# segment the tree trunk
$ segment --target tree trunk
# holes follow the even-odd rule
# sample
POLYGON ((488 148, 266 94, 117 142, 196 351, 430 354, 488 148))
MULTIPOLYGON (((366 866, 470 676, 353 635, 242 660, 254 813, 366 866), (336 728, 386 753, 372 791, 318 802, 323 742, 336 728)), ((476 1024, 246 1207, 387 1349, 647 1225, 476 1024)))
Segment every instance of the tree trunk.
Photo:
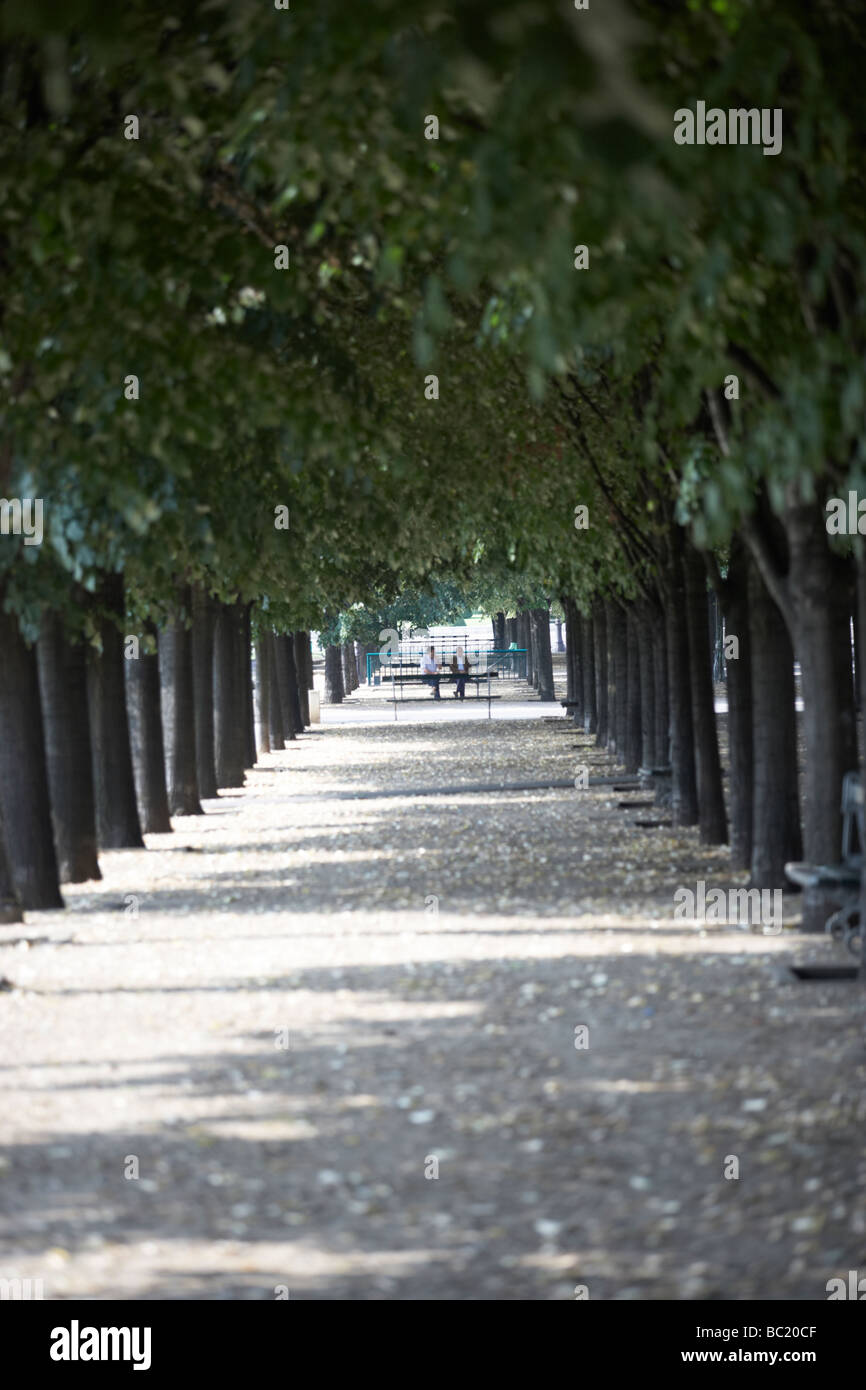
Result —
MULTIPOLYGON (((138 658, 125 662, 126 693, 137 801, 141 826, 143 833, 170 833, 172 829, 169 811, 161 702, 161 679, 158 653, 142 651, 138 658)), ((156 636, 155 628, 151 625, 152 636, 156 636)))
POLYGON ((578 613, 581 645, 580 679, 583 703, 583 731, 588 734, 596 734, 597 728, 596 683, 593 620, 591 616, 584 616, 578 613))
POLYGON ((571 627, 573 638, 573 648, 570 656, 566 651, 566 662, 572 669, 573 698, 580 702, 574 712, 576 725, 583 730, 585 724, 587 711, 584 641, 585 620, 575 603, 573 609, 573 619, 571 627))
POLYGON ((340 649, 343 675, 344 695, 351 694, 356 687, 356 683, 354 667, 354 652, 351 643, 343 643, 340 649))
POLYGON ((606 608, 602 601, 596 601, 593 606, 593 638, 595 663, 597 724, 596 733, 596 745, 603 748, 607 747, 609 731, 606 608))
MULTIPOLYGON (((856 734, 851 672, 850 614, 851 562, 830 552, 823 508, 819 503, 788 508, 785 518, 790 554, 789 582, 794 623, 794 646, 801 673, 805 754, 803 792, 803 834, 805 859, 822 865, 839 860, 841 841, 841 792, 843 775, 856 768, 856 734)), ((803 904, 803 930, 822 930, 836 899, 827 891, 806 889, 803 904)))
POLYGON ((8 888, 3 890, 7 912, 14 912, 15 897, 24 909, 63 908, 53 834, 36 653, 23 642, 15 616, 4 612, 0 593, 0 783, 0 814, 14 891, 10 905, 8 888))
POLYGON ((195 715, 196 773, 200 799, 215 799, 218 795, 215 766, 214 695, 214 626, 216 611, 213 599, 202 589, 197 587, 193 592, 193 621, 192 636, 195 715))
POLYGON ((683 540, 681 530, 674 524, 669 534, 670 549, 665 577, 664 607, 669 701, 673 823, 677 826, 690 826, 698 823, 698 805, 691 698, 690 661, 686 612, 685 586, 681 558, 683 540))
POLYGON ((638 650, 638 675, 640 694, 640 767, 651 767, 656 765, 655 754, 655 681, 650 603, 646 600, 641 600, 634 607, 634 624, 638 650))
POLYGON ((608 664, 609 748, 615 755, 618 763, 624 763, 626 756, 627 728, 628 668, 625 612, 616 600, 607 602, 608 664))
POLYGON ((245 711, 244 732, 244 768, 254 768, 256 761, 255 717, 252 669, 252 640, 251 619, 252 603, 242 605, 239 625, 241 641, 240 650, 242 693, 245 711))
POLYGON ((566 650, 562 633, 563 624, 561 619, 557 618, 554 619, 556 628, 556 650, 557 654, 561 654, 566 650))
POLYGON ((725 639, 736 637, 736 653, 725 659, 728 706, 729 807, 730 823, 731 864, 735 869, 749 869, 752 863, 754 784, 753 725, 751 652, 748 599, 748 555, 741 541, 735 537, 731 544, 728 574, 719 595, 725 622, 725 639))
POLYGON ((548 607, 533 609, 531 615, 534 631, 535 648, 537 655, 537 686, 540 701, 553 702, 555 697, 550 636, 550 621, 548 607))
POLYGON ((748 566, 748 610, 751 656, 753 731, 753 838, 751 868, 751 885, 763 889, 790 888, 784 874, 784 862, 802 858, 797 781, 797 753, 793 650, 785 621, 769 593, 755 564, 748 566))
POLYGON ((278 673, 278 655, 276 634, 269 630, 267 637, 270 722, 270 742, 273 751, 282 751, 285 747, 285 739, 286 733, 284 725, 278 673))
POLYGON ((635 604, 630 602, 625 611, 626 681, 624 763, 627 773, 635 774, 641 764, 641 710, 642 696, 640 680, 640 661, 635 604))
POLYGON ((295 741, 299 723, 299 708, 297 702, 293 704, 291 684, 291 673, 287 654, 290 645, 294 656, 293 644, 287 634, 276 634, 274 638, 273 649, 279 695, 283 736, 285 742, 295 741))
POLYGON ((313 683, 313 677, 311 639, 308 631, 299 630, 294 633, 295 664, 297 674, 302 728, 309 727, 310 723, 309 698, 309 691, 314 688, 313 683))
POLYGON ((579 683, 579 666, 575 659, 579 643, 579 628, 577 608, 574 600, 564 596, 560 599, 565 613, 566 639, 566 670, 567 678, 566 701, 580 701, 581 703, 568 710, 568 715, 574 719, 575 723, 583 723, 583 695, 582 682, 579 683))
POLYGON ((159 634, 159 660, 162 691, 162 710, 166 749, 167 784, 170 815, 202 815, 197 784, 192 633, 187 624, 192 608, 191 588, 187 585, 179 585, 177 591, 177 605, 172 622, 159 634))
POLYGON ((6 842, 1 809, 0 812, 0 924, 5 925, 21 922, 23 918, 20 901, 15 888, 6 842))
POLYGON ((325 653, 325 701, 330 704, 338 704, 342 703, 344 696, 341 650, 339 646, 326 646, 325 653))
POLYGON ((519 644, 526 652, 526 682, 530 687, 535 688, 534 655, 529 614, 527 610, 521 609, 518 614, 520 637, 519 644))
POLYGON ((219 788, 241 787, 244 783, 244 758, 246 738, 244 728, 246 713, 241 683, 239 616, 240 605, 219 603, 215 614, 214 635, 213 687, 216 780, 219 788))
MULTIPOLYGON (((857 612, 856 639, 858 658, 857 664, 860 702, 861 709, 866 710, 866 640, 866 544, 861 539, 857 543, 857 612)), ((863 927, 866 922, 866 846, 861 845, 860 849, 863 853, 863 866, 861 874, 860 903, 861 947, 860 984, 866 987, 866 932, 863 927)), ((859 761, 862 785, 866 776, 866 749, 862 745, 866 740, 866 729, 861 725, 861 744, 859 761)))
MULTIPOLYGON (((98 841, 100 849, 144 848, 137 807, 125 693, 125 661, 123 651, 123 634, 108 616, 100 618, 98 625, 102 651, 91 650, 88 655, 88 698, 98 841)), ((105 577, 100 595, 103 606, 121 622, 125 614, 123 575, 113 574, 105 577)))
POLYGON ((649 602, 647 611, 652 651, 654 690, 654 728, 652 765, 658 767, 671 767, 669 691, 667 656, 667 643, 664 612, 660 597, 657 593, 649 602))
POLYGON ((286 675, 286 687, 289 711, 289 723, 293 737, 297 734, 303 732, 304 727, 302 722, 298 676, 295 660, 294 644, 292 634, 288 633, 280 636, 277 640, 282 652, 282 657, 286 675))
POLYGON ((259 748, 262 753, 271 752, 270 735, 270 653, 267 632, 262 632, 256 643, 256 694, 259 729, 259 748))
POLYGON ((699 552, 687 541, 683 553, 683 566, 686 588, 686 616, 688 625, 689 663, 698 800, 700 839, 709 844, 727 843, 727 826, 715 714, 713 678, 713 655, 711 650, 706 571, 699 552))
POLYGON ((37 656, 51 813, 60 882, 79 882, 101 878, 97 857, 96 819, 87 700, 87 653, 83 643, 69 640, 59 615, 50 611, 45 614, 37 647, 37 656))
POLYGON ((506 620, 504 612, 498 610, 493 618, 494 648, 499 651, 505 650, 508 645, 508 640, 506 637, 506 620))

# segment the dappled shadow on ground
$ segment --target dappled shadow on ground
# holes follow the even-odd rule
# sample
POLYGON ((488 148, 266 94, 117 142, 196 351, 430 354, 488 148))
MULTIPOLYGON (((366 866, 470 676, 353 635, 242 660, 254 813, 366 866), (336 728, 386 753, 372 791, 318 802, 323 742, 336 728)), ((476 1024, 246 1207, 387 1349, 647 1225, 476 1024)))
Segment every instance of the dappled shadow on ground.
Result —
MULTIPOLYGON (((593 1297, 821 1298, 826 1280, 855 1263, 861 1238, 851 1229, 862 1160, 855 1091, 826 1085, 828 1073, 861 1074, 862 1060, 845 1016, 851 997, 826 986, 809 995, 778 982, 766 960, 723 955, 612 958, 599 935, 593 956, 408 960, 386 967, 315 968, 248 990, 257 1024, 202 1052, 142 1049, 111 1063, 72 1057, 30 1071, 31 1086, 55 1102, 68 1091, 86 1114, 101 1114, 100 1128, 48 1129, 41 1141, 14 1144, 3 1182, 7 1237, 16 1254, 1 1270, 45 1278, 47 1297, 63 1297, 68 1265, 85 1272, 96 1297, 123 1296, 124 1272, 132 1297, 272 1298, 278 1284, 305 1298, 570 1298, 574 1283, 588 1283, 593 1297), (320 992, 334 997, 328 1015, 305 1026, 306 1000, 320 992), (738 1181, 723 1176, 732 1154, 742 1166, 738 1181), (132 1098, 119 1115, 109 1108, 117 1091, 132 1098), (125 1179, 131 1155, 138 1159, 139 1178, 125 1179), (576 1047, 575 1028, 586 1028, 586 1046, 576 1047)), ((1 1086, 15 1085, 15 1067, 3 1067, 1 1086)))
MULTIPOLYGON (((592 1298, 824 1299, 826 1280, 862 1263, 863 1057, 857 1034, 857 986, 795 984, 785 972, 793 947, 827 953, 827 944, 719 929, 703 934, 672 919, 672 888, 697 876, 728 882, 722 857, 699 848, 693 835, 636 834, 610 791, 455 798, 453 805, 327 803, 295 809, 264 768, 217 827, 207 815, 177 822, 176 837, 195 852, 168 855, 158 848, 106 856, 106 884, 74 889, 68 914, 34 914, 24 927, 0 928, 1 969, 19 987, 0 997, 0 1025, 9 1039, 0 1065, 1 1110, 16 1123, 0 1185, 5 1230, 0 1277, 44 1277, 46 1297, 271 1299, 283 1285, 295 1299, 566 1299, 585 1283, 592 1298), (137 915, 105 907, 134 897, 137 915)), ((323 738, 298 777, 332 786, 344 777, 335 746, 323 738)), ((499 773, 521 770, 556 753, 533 728, 518 769, 500 749, 499 773)), ((444 741, 423 754, 452 777, 454 750, 444 741)))

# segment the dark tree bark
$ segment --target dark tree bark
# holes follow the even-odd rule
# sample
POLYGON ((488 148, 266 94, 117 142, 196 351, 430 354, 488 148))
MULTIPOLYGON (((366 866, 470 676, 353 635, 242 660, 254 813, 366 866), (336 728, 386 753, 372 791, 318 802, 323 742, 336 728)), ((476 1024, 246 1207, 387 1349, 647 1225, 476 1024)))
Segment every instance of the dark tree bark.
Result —
POLYGON ((325 651, 325 699, 327 703, 332 704, 342 703, 344 696, 341 650, 339 646, 326 646, 325 651))
POLYGON ((633 617, 638 653, 640 700, 640 767, 651 767, 657 765, 655 757, 655 738, 656 734, 655 719, 655 680, 650 603, 646 600, 641 600, 634 607, 633 617))
POLYGON ((545 607, 531 610, 531 619, 533 626, 537 666, 537 687, 540 701, 553 702, 555 698, 551 648, 550 643, 550 627, 549 610, 545 607))
POLYGON ((343 674, 344 694, 351 694, 356 687, 357 683, 354 665, 354 650, 352 644, 345 643, 341 645, 341 657, 343 674))
POLYGON ((0 815, 14 890, 11 906, 6 889, 7 911, 14 911, 14 896, 24 909, 63 908, 53 834, 36 654, 22 639, 16 618, 4 612, 0 593, 0 784, 0 815))
POLYGON ((311 642, 309 631, 299 630, 294 633, 295 663, 298 681, 298 686, 302 727, 309 727, 310 723, 309 698, 309 692, 313 687, 313 676, 311 642))
POLYGON ((597 716, 596 745, 605 749, 608 742, 609 728, 607 650, 606 607, 602 601, 595 601, 592 616, 596 687, 596 712, 597 716))
POLYGON ((522 609, 518 611, 518 647, 526 652, 525 661, 525 679, 528 686, 533 687, 533 657, 531 637, 527 614, 522 609))
MULTIPOLYGON (((803 705, 802 733, 805 746, 803 785, 803 830, 805 858, 811 862, 822 864, 837 862, 841 843, 841 787, 844 774, 855 767, 856 748, 848 618, 852 600, 853 568, 851 560, 830 551, 822 501, 803 503, 791 485, 782 518, 788 555, 781 556, 768 537, 766 524, 750 523, 745 534, 764 580, 785 618, 800 668, 803 705)), ((837 899, 831 891, 822 888, 803 890, 803 930, 821 930, 837 899)))
POLYGON ((640 678, 640 660, 637 617, 634 603, 630 603, 625 611, 626 629, 626 698, 624 761, 627 773, 636 773, 641 763, 641 716, 642 694, 640 678))
POLYGON ((794 667, 794 655, 787 627, 755 565, 750 565, 748 579, 748 610, 751 652, 754 787, 751 880, 754 887, 770 889, 790 887, 784 873, 785 862, 802 857, 798 795, 794 667))
POLYGON ((288 648, 293 645, 285 634, 276 634, 273 643, 273 657, 276 670, 284 742, 295 741, 299 716, 297 706, 293 706, 289 664, 287 656, 288 648))
POLYGON ((177 606, 172 621, 159 635, 159 658, 162 693, 162 707, 166 752, 168 800, 171 815, 198 815, 203 813, 199 798, 196 768, 195 713, 193 667, 192 632, 187 624, 191 616, 192 597, 189 585, 180 585, 177 590, 177 606))
POLYGON ((657 593, 648 605, 648 620, 651 637, 654 689, 654 712, 653 767, 669 767, 671 763, 669 692, 667 657, 667 643, 664 612, 660 598, 657 593))
MULTIPOLYGON (((166 776, 166 764, 161 704, 161 677, 158 653, 142 651, 138 658, 127 661, 125 665, 126 692, 136 791, 141 828, 144 833, 170 833, 172 829, 169 810, 166 776)), ((156 636, 155 628, 151 627, 151 635, 156 636)))
POLYGON ((615 755, 617 726, 616 719, 616 678, 617 672, 615 651, 617 620, 615 602, 605 598, 604 602, 605 618, 606 649, 607 697, 608 720, 607 725, 607 750, 615 755))
POLYGON ((241 643, 240 651, 242 692, 245 711, 244 742, 244 768, 254 768, 256 761, 255 720, 252 669, 252 628, 251 619, 252 603, 242 605, 240 625, 241 643))
POLYGON ((288 702, 289 722, 293 737, 298 733, 304 732, 301 712, 299 683, 295 660, 294 642, 291 633, 280 636, 277 640, 280 647, 286 674, 286 690, 288 702))
MULTIPOLYGON (((862 709, 866 710, 866 661, 863 656, 866 651, 866 547, 861 540, 857 549, 857 612, 856 639, 858 652, 859 702, 862 709)), ((860 984, 866 987, 866 948, 863 944, 866 938, 863 926, 866 922, 866 847, 860 846, 864 852, 860 894, 861 951, 860 984)), ((866 731, 861 724, 861 741, 859 762, 862 779, 866 778, 866 731)), ((0 826, 0 837, 2 837, 2 826, 0 826)))
POLYGON ((215 747, 215 769, 218 788, 241 787, 244 783, 245 725, 246 713, 241 681, 240 636, 239 627, 240 605, 219 603, 216 610, 214 631, 213 690, 215 747))
POLYGON ((620 764, 625 761, 627 738, 628 662, 625 612, 619 602, 613 600, 606 602, 608 643, 608 679, 609 735, 608 746, 620 764))
POLYGON ((521 609, 518 614, 520 636, 518 645, 526 651, 526 678, 527 684, 534 689, 536 683, 534 662, 535 656, 533 648, 530 618, 528 610, 521 609))
POLYGON ((577 608, 573 599, 563 596, 561 600, 565 615, 566 637, 566 670, 567 678, 566 701, 581 701, 581 703, 568 711, 574 722, 583 724, 583 691, 582 682, 579 678, 579 666, 575 659, 579 643, 579 624, 577 608))
POLYGON ((500 651, 506 649, 508 645, 508 640, 506 637, 506 620, 504 612, 498 610, 492 618, 494 648, 500 651))
POLYGON ((123 575, 113 574, 106 577, 101 587, 100 600, 106 612, 114 615, 115 621, 106 616, 100 618, 98 625, 102 651, 91 650, 88 654, 88 699, 99 849, 144 848, 138 815, 125 692, 125 661, 123 651, 123 636, 117 624, 122 622, 125 614, 123 575))
POLYGON ((270 733, 270 651, 266 632, 260 635, 256 643, 256 694, 259 729, 259 747, 262 754, 271 752, 270 733))
POLYGON ((0 812, 0 924, 4 925, 21 922, 23 918, 20 901, 15 888, 9 857, 6 846, 5 835, 2 818, 2 812, 0 812))
POLYGON ((727 577, 718 592, 725 621, 725 639, 736 638, 736 652, 725 661, 728 706, 729 802, 731 857, 732 868, 750 869, 752 861, 754 782, 751 647, 748 602, 748 555, 740 539, 735 536, 731 545, 727 577))
POLYGON ((578 613, 581 645, 580 673, 583 704, 583 731, 588 734, 596 734, 597 728, 596 683, 593 620, 591 616, 584 616, 578 613))
POLYGON ((79 882, 101 878, 97 857, 97 838, 87 696, 87 655, 84 643, 68 639, 58 613, 47 612, 43 620, 37 651, 47 768, 56 858, 61 882, 79 882))
POLYGON ((270 630, 267 634, 268 662, 268 674, 270 693, 270 741, 273 752, 284 750, 286 732, 284 726, 280 691, 277 668, 278 664, 278 657, 276 635, 270 630))
POLYGON ((698 800, 700 838, 704 843, 719 844, 727 842, 727 826, 715 714, 712 653, 710 647, 710 633, 706 569, 698 551, 687 541, 683 553, 683 566, 686 588, 686 613, 688 625, 689 663, 698 800))
POLYGON ((669 550, 664 579, 664 607, 669 701, 673 823, 677 826, 691 826, 699 822, 691 697, 690 662, 686 608, 685 586, 681 558, 683 539, 681 529, 674 525, 669 534, 669 550))
POLYGON ((711 667, 712 679, 714 684, 722 679, 720 664, 721 636, 722 627, 720 609, 716 594, 712 588, 707 593, 708 617, 708 638, 711 657, 711 667))
POLYGON ((215 799, 218 794, 215 766, 214 699, 214 666, 213 645, 216 608, 213 600, 201 587, 193 590, 193 622, 192 635, 195 712, 196 772, 200 799, 215 799))
MULTIPOLYGON (((841 842, 841 793, 843 774, 856 768, 856 729, 852 689, 849 617, 852 570, 849 560, 830 552, 823 509, 814 506, 790 509, 786 518, 791 554, 790 588, 793 600, 795 652, 800 665, 803 706, 803 737, 805 748, 803 791, 803 848, 807 859, 821 864, 838 862, 841 842)), ((806 889, 803 896, 803 929, 821 931, 834 903, 832 894, 806 889)))
POLYGON ((516 617, 507 617, 505 621, 506 625, 505 640, 506 649, 513 642, 520 646, 519 639, 518 622, 516 617))

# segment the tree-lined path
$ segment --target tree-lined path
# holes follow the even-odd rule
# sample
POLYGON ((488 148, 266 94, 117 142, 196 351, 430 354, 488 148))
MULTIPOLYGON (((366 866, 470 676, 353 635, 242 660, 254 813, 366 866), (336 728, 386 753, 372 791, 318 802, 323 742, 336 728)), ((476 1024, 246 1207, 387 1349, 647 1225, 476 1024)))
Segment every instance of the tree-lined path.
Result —
POLYGON ((690 831, 629 829, 613 788, 353 798, 349 793, 557 777, 578 757, 600 776, 612 769, 606 755, 554 722, 431 718, 422 723, 359 725, 328 709, 325 725, 280 752, 261 755, 244 788, 205 802, 206 816, 175 818, 172 836, 147 836, 148 849, 103 854, 103 882, 67 888, 67 909, 1 928, 0 972, 15 988, 2 996, 2 1129, 15 1128, 0 1180, 5 1217, 0 1273, 44 1278, 46 1298, 270 1298, 284 1285, 292 1298, 568 1299, 584 1284, 591 1298, 823 1298, 826 1280, 857 1266, 863 1248, 863 1057, 857 1041, 859 985, 797 985, 786 969, 805 943, 811 958, 831 955, 829 945, 784 929, 780 937, 673 921, 670 882, 744 883, 690 831))
POLYGON ((826 1300, 830 1278, 866 1288, 863 1132, 866 884, 866 103, 866 33, 854 6, 798 0, 459 0, 185 1, 167 11, 144 0, 29 6, 0 0, 0 1118, 1 1298, 41 1278, 48 1298, 521 1298, 826 1300), (496 666, 496 702, 419 698, 419 658, 441 634, 446 683, 496 666), (823 984, 791 973, 804 958, 824 967, 823 984))

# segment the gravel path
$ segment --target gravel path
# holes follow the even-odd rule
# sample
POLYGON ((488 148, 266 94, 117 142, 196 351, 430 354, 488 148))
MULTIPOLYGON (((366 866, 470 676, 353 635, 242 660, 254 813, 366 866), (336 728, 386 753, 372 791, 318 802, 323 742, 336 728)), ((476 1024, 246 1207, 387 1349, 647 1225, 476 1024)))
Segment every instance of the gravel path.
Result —
POLYGON ((241 794, 227 794, 141 851, 105 854, 103 883, 67 889, 67 912, 30 914, 25 926, 0 928, 0 1028, 3 1034, 0 1277, 43 1279, 45 1298, 366 1299, 574 1299, 577 1285, 597 1299, 824 1299, 827 1279, 866 1266, 863 1017, 857 984, 798 984, 786 969, 794 958, 841 959, 838 947, 786 928, 780 936, 673 921, 674 888, 731 884, 723 852, 708 853, 691 833, 637 829, 613 787, 351 799, 334 793, 568 778, 578 764, 609 774, 610 762, 566 725, 498 710, 492 722, 449 708, 393 723, 362 724, 360 705, 261 763, 241 794))

